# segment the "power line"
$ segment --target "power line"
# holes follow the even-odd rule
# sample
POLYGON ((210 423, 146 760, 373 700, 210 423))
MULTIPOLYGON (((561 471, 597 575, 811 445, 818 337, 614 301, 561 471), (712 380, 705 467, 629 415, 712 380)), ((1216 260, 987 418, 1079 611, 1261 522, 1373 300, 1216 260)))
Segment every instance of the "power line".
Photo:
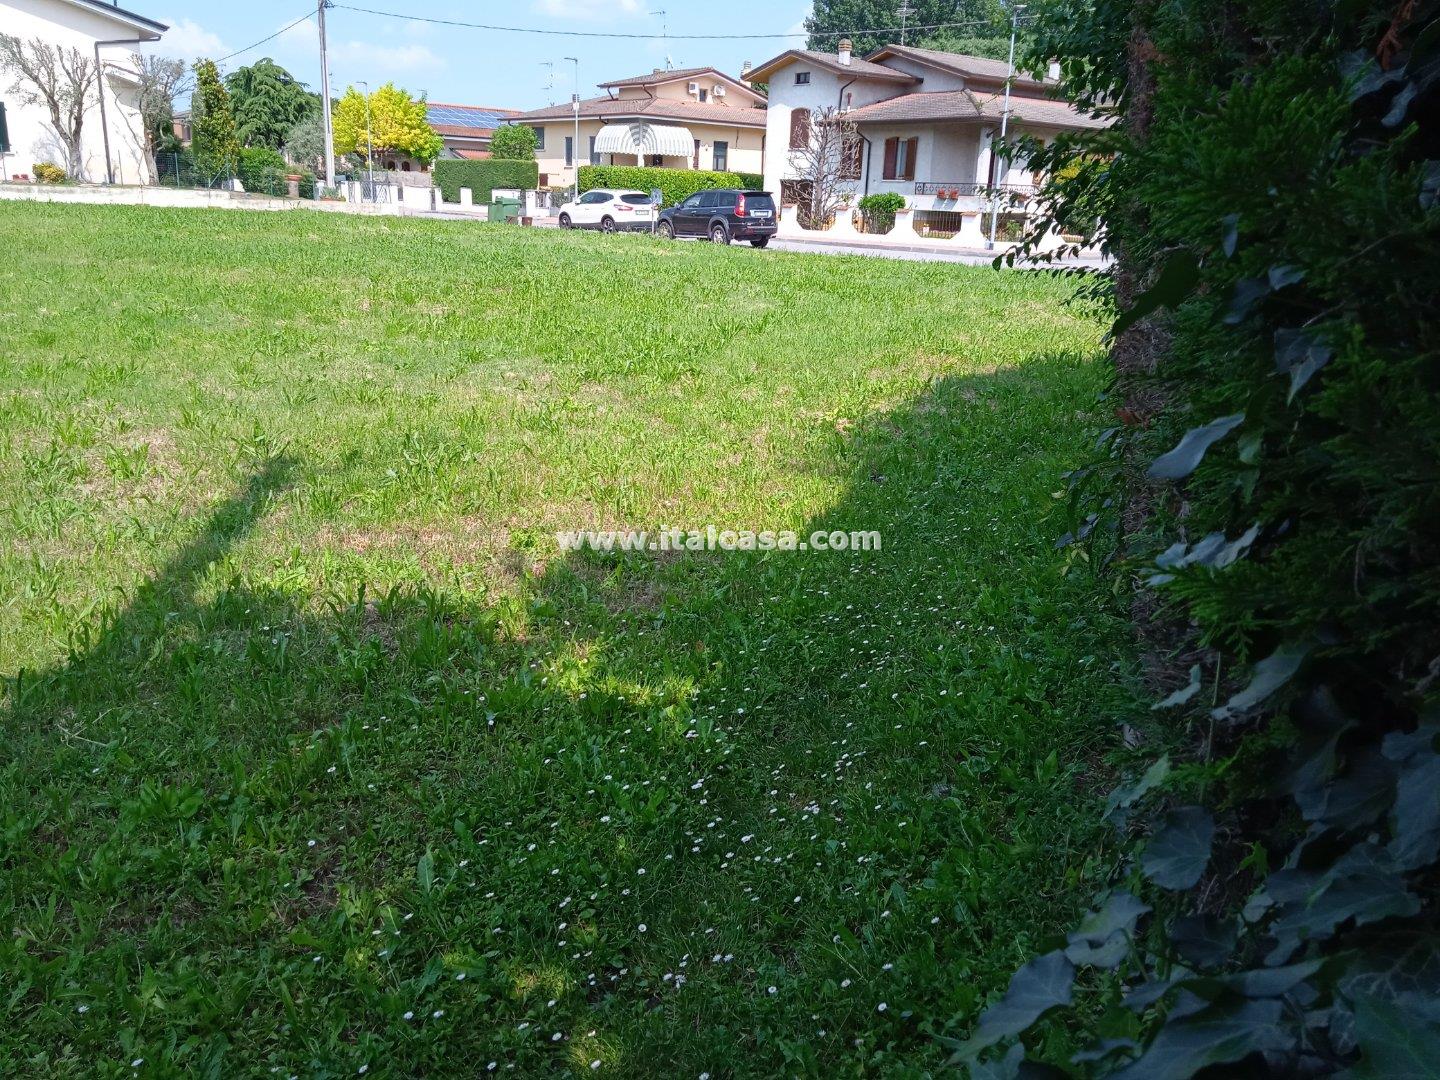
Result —
POLYGON ((288 31, 311 18, 312 13, 308 12, 293 22, 266 37, 259 40, 250 45, 235 51, 215 61, 217 65, 243 53, 250 51, 277 38, 288 31))
MULTIPOLYGON (((665 34, 562 30, 498 25, 404 14, 367 8, 336 2, 333 7, 371 15, 444 26, 493 31, 567 37, 644 40, 750 40, 783 38, 840 37, 897 33, 901 27, 865 29, 810 34, 806 32, 788 32, 745 34, 665 34)), ((907 31, 985 27, 992 27, 993 23, 987 19, 906 26, 907 31)))

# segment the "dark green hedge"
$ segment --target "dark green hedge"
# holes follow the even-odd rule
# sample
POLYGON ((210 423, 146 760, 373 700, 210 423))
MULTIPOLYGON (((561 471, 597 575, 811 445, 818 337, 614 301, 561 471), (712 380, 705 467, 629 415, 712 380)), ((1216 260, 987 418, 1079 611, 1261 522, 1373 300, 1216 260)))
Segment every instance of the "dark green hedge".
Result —
POLYGON ((582 192, 595 188, 625 188, 648 192, 657 188, 664 194, 664 206, 673 205, 697 191, 716 188, 760 189, 763 182, 761 175, 747 173, 613 165, 582 165, 579 171, 580 188, 582 192))
POLYGON ((1071 479, 1077 507, 1068 537, 1073 566, 1120 565, 1148 654, 1141 679, 1155 694, 1131 715, 1119 767, 1132 779, 1111 792, 1106 816, 1118 829, 1117 859, 1088 871, 1102 887, 1092 913, 1016 974, 1004 999, 981 1016, 957 1056, 988 1075, 1019 1076, 1027 1054, 1070 1075, 1149 1077, 1435 1076, 1440 1046, 1440 390, 1440 0, 1300 4, 1240 0, 1049 0, 1032 24, 1032 65, 1059 56, 1070 94, 1117 123, 1033 149, 1054 224, 1092 223, 1118 262, 1089 292, 1113 303, 1114 423, 1071 479), (1089 1053, 1071 1055, 1077 1028, 1090 1035, 1089 1053))
POLYGON ((494 188, 517 188, 529 190, 538 187, 538 164, 534 161, 510 160, 476 160, 440 159, 433 165, 434 183, 440 188, 443 200, 447 202, 458 202, 460 188, 471 188, 476 203, 489 203, 494 188))

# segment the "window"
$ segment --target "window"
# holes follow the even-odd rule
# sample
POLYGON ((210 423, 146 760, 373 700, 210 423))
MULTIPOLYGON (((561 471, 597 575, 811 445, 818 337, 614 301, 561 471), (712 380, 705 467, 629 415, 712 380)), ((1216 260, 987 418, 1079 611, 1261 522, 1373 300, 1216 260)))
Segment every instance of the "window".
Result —
POLYGON ((580 204, 596 204, 610 201, 611 196, 608 192, 598 191, 586 192, 579 200, 580 204))
POLYGON ((545 149, 545 128, 542 126, 534 126, 530 129, 535 133, 536 139, 536 150, 541 151, 545 149))
POLYGON ((588 147, 588 152, 589 164, 596 165, 600 164, 599 156, 596 152, 595 148, 596 140, 596 136, 589 136, 588 147))
POLYGON ((905 138, 891 137, 884 142, 884 164, 882 178, 889 180, 913 180, 918 146, 918 137, 905 138))
POLYGON ((566 136, 564 140, 564 160, 567 167, 574 163, 574 143, 573 136, 566 136))
POLYGON ((699 101, 703 103, 707 102, 709 92, 706 88, 699 90, 699 101))
POLYGON ((401 163, 401 171, 406 172, 411 171, 411 165, 410 161, 406 160, 401 163))
POLYGON ((648 164, 652 167, 664 167, 664 156, 660 154, 653 154, 648 156, 648 164))
POLYGON ((809 85, 811 73, 807 71, 802 72, 797 72, 794 79, 795 85, 809 85))
POLYGON ((713 145, 713 169, 716 171, 726 171, 728 167, 728 142, 717 140, 713 145))
POLYGON ((797 108, 792 110, 790 120, 790 138, 789 143, 790 149, 802 149, 808 146, 810 139, 810 109, 797 108))

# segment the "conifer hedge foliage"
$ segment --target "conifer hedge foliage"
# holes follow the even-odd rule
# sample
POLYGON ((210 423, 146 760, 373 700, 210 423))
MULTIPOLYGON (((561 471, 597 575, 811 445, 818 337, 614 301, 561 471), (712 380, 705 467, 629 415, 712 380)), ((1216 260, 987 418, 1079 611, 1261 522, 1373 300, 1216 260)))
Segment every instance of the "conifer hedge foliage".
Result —
POLYGON ((1035 150, 1053 199, 1052 221, 1096 223, 1118 264, 1091 292, 1114 303, 1115 427, 1101 435, 1096 458, 1071 475, 1075 528, 1062 542, 1107 559, 1135 590, 1135 609, 1156 669, 1154 720, 1108 805, 1121 851, 1110 885, 1074 931, 1021 970, 956 1049, 954 1061, 978 1076, 1078 1075, 1144 1078, 1279 1076, 1432 1077, 1440 1068, 1440 386, 1440 0, 1055 0, 1038 9, 1033 64, 1058 56, 1079 103, 1115 119, 1114 127, 1035 150))

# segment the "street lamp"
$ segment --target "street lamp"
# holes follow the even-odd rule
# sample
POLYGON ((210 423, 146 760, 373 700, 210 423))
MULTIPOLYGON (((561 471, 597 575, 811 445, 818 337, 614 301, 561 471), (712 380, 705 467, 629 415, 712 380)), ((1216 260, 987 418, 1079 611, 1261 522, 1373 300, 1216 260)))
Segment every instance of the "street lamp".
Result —
MULTIPOLYGON (((1015 58, 1016 40, 1019 18, 1027 5, 1017 4, 1012 7, 1012 23, 1009 47, 1008 73, 1005 85, 1000 133, 999 137, 1003 147, 1004 141, 1007 135, 1010 106, 1011 87, 1015 74, 1015 58)), ((991 213, 990 230, 987 248, 993 250, 995 246, 998 212, 997 192, 991 191, 991 213)), ((992 159, 991 170, 994 177, 999 178, 998 164, 994 161, 992 148, 992 159)), ((1007 174, 1009 170, 1009 159, 1006 158, 1007 174)))
POLYGON ((359 80, 356 84, 364 88, 364 94, 367 136, 367 170, 369 182, 373 192, 373 140, 371 120, 370 97, 368 82, 359 80))
POLYGON ((572 146, 572 160, 575 172, 574 193, 577 199, 579 195, 579 180, 580 128, 579 124, 580 114, 580 102, 578 72, 578 58, 567 56, 562 58, 571 62, 574 66, 574 91, 572 95, 572 107, 574 119, 574 134, 572 146))

